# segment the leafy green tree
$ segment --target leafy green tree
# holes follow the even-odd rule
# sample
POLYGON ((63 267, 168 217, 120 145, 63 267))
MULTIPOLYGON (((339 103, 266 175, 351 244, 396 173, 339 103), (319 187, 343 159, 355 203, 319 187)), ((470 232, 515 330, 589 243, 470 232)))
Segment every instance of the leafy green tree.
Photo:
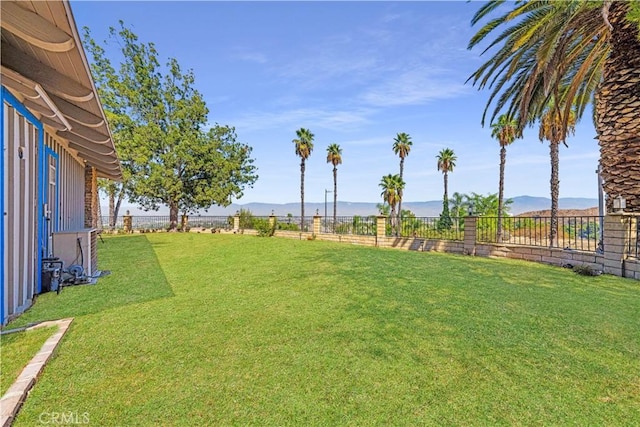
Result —
POLYGON ((85 28, 85 43, 94 60, 92 70, 114 138, 117 142, 118 154, 123 161, 124 178, 122 187, 107 189, 113 195, 126 196, 146 210, 156 210, 162 205, 168 205, 170 214, 170 230, 176 230, 180 209, 186 214, 215 204, 227 206, 232 197, 241 198, 244 186, 251 186, 257 178, 251 157, 251 147, 237 142, 233 127, 215 125, 205 133, 208 111, 201 94, 194 88, 195 77, 192 71, 183 72, 176 59, 170 58, 163 75, 155 45, 138 42, 137 36, 120 21, 120 29, 110 28, 111 38, 117 42, 123 59, 118 72, 111 64, 104 50, 91 38, 89 30, 85 28))
POLYGON ((518 134, 518 125, 517 120, 505 114, 499 116, 497 122, 491 125, 492 131, 492 136, 498 140, 500 147, 500 158, 499 181, 498 204, 497 235, 496 237, 498 242, 502 242, 502 213, 504 193, 504 173, 506 161, 506 147, 515 141, 518 134))
POLYGON ((304 177, 306 160, 308 159, 313 149, 313 144, 314 134, 309 129, 301 128, 296 131, 297 138, 291 141, 295 144, 295 154, 301 158, 300 168, 301 174, 301 230, 304 230, 304 177))
POLYGON ((465 203, 465 196, 457 192, 454 192, 449 200, 451 207, 450 211, 453 215, 455 219, 456 231, 460 230, 461 226, 461 222, 464 217, 467 206, 465 203))
POLYGON ((564 128, 569 127, 570 110, 574 110, 578 122, 588 105, 595 97, 595 120, 601 152, 601 164, 605 190, 608 195, 607 207, 611 208, 613 198, 619 195, 627 196, 627 208, 632 211, 640 211, 640 143, 636 137, 640 132, 640 117, 632 106, 640 103, 640 91, 636 88, 640 77, 640 2, 625 0, 585 1, 571 0, 558 2, 524 1, 514 2, 512 7, 502 12, 503 1, 491 1, 482 5, 472 20, 474 25, 495 13, 501 13, 496 17, 491 17, 469 42, 469 49, 474 47, 491 35, 495 37, 485 52, 497 48, 489 59, 469 78, 480 88, 489 88, 491 92, 482 120, 483 124, 488 110, 494 104, 491 121, 502 111, 518 116, 520 129, 540 118, 552 99, 564 107, 564 128))
POLYGON ((441 150, 437 156, 437 169, 443 173, 444 181, 443 209, 440 217, 439 226, 443 229, 447 229, 451 228, 452 224, 449 211, 448 199, 448 173, 453 171, 456 164, 457 158, 453 150, 449 148, 446 148, 441 150))
MULTIPOLYGON (((464 194, 465 202, 465 207, 468 208, 471 204, 473 207, 474 215, 480 216, 497 217, 499 206, 498 197, 497 193, 491 193, 486 195, 486 196, 473 192, 470 195, 464 194)), ((503 217, 508 216, 510 208, 513 202, 513 199, 507 199, 503 201, 502 214, 503 217)))
POLYGON ((404 187, 404 183, 398 174, 393 175, 389 174, 384 176, 383 176, 379 185, 382 189, 381 195, 385 203, 389 205, 390 209, 390 215, 391 227, 396 233, 398 232, 397 227, 396 208, 401 198, 401 192, 404 187))
POLYGON ((342 163, 342 150, 338 144, 332 143, 327 148, 327 163, 331 163, 333 166, 333 181, 334 185, 333 194, 334 201, 333 202, 333 223, 335 227, 337 219, 337 165, 342 163))
MULTIPOLYGON (((411 137, 406 133, 402 132, 398 133, 394 139, 393 150, 395 154, 399 156, 400 160, 400 171, 399 175, 401 180, 403 180, 403 176, 404 164, 405 159, 408 155, 411 149, 412 143, 411 137)), ((400 216, 402 211, 402 201, 403 195, 401 189, 400 200, 398 206, 398 215, 400 216)), ((399 216, 398 220, 400 220, 399 216)))
POLYGON ((390 207, 386 202, 384 203, 380 203, 376 204, 376 208, 378 209, 379 214, 385 216, 389 217, 390 211, 390 207))

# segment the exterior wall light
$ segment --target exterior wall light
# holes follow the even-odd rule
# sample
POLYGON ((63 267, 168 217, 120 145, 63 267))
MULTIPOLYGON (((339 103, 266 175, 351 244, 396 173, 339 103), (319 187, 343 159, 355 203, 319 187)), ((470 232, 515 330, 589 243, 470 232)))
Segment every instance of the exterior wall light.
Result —
POLYGON ((613 204, 614 212, 622 213, 626 207, 626 200, 623 196, 619 196, 613 199, 613 204))

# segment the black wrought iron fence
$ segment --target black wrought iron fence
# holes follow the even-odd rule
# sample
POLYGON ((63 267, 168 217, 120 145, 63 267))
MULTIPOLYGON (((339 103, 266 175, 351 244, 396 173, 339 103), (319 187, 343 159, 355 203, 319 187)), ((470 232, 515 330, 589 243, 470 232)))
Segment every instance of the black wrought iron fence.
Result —
MULTIPOLYGON (((601 216, 570 216, 558 217, 553 240, 552 237, 552 222, 550 217, 534 216, 536 217, 502 217, 502 225, 501 242, 523 245, 546 247, 553 247, 587 251, 595 251, 601 248, 601 216)), ((478 217, 477 222, 477 242, 497 243, 498 239, 497 217, 478 217)))
POLYGON ((387 234, 392 236, 398 234, 402 237, 413 237, 431 239, 454 240, 464 241, 464 221, 460 218, 451 218, 447 221, 437 217, 412 217, 401 219, 400 226, 396 227, 395 222, 388 218, 387 230, 387 234), (399 229, 399 233, 395 233, 397 228, 399 229))
POLYGON ((341 234, 348 234, 370 236, 375 236, 376 234, 377 220, 375 216, 337 216, 335 223, 332 218, 325 218, 321 224, 323 232, 341 234))
POLYGON ((203 216, 199 215, 197 216, 189 216, 187 226, 191 228, 202 228, 221 229, 228 230, 233 228, 233 216, 203 216))
MULTIPOLYGON (((167 215, 151 216, 147 215, 133 215, 131 218, 131 226, 132 230, 167 230, 170 226, 170 217, 167 215)), ((233 226, 233 216, 189 216, 186 226, 190 228, 194 227, 224 229, 231 229, 233 226)), ((107 229, 124 230, 124 220, 123 216, 118 216, 112 227, 109 216, 102 216, 100 220, 102 229, 109 230, 107 229)), ((181 227, 182 216, 178 218, 177 228, 181 227)))

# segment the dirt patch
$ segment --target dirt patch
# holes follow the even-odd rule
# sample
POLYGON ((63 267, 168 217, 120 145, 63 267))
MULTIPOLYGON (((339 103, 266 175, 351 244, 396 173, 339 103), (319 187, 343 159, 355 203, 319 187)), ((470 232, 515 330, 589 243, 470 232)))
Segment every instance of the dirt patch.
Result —
MULTIPOLYGON (((598 207, 594 207, 586 209, 560 209, 558 215, 560 217, 566 217, 589 216, 599 216, 598 207)), ((519 217, 551 217, 551 210, 540 210, 538 211, 531 211, 522 213, 514 216, 519 217)))

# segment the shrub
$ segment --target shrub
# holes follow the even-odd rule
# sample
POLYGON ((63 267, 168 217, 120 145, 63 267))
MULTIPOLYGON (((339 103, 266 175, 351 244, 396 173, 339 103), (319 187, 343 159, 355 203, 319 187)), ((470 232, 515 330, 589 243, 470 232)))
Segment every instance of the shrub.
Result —
POLYGON ((275 222, 272 225, 268 219, 260 218, 253 218, 253 226, 257 233, 258 237, 270 237, 274 235, 277 226, 275 222))

